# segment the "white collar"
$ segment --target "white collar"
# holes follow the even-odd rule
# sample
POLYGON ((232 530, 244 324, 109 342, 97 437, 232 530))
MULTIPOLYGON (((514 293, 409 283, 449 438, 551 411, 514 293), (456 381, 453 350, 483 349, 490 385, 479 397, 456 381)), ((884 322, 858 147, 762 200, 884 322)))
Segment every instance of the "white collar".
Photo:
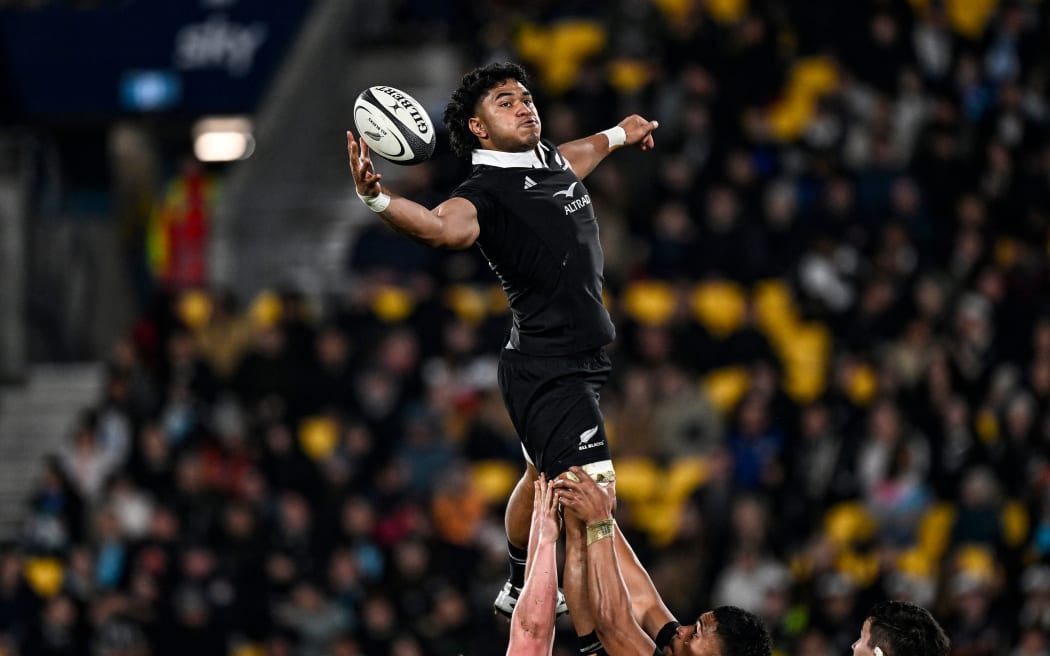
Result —
POLYGON ((540 156, 538 151, 539 147, 546 151, 547 147, 541 143, 537 147, 525 152, 507 152, 484 149, 476 149, 472 151, 472 165, 485 165, 503 168, 547 168, 546 164, 540 156))

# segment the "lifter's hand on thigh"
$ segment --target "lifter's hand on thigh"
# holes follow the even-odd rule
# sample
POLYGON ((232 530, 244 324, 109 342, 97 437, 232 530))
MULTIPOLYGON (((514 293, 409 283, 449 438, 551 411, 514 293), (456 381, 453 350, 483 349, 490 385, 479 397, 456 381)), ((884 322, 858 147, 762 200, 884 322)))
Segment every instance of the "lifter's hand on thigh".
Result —
POLYGON ((571 466, 569 470, 577 479, 573 481, 571 477, 561 478, 553 482, 559 502, 586 524, 589 524, 612 517, 615 500, 614 488, 600 486, 580 468, 571 466))

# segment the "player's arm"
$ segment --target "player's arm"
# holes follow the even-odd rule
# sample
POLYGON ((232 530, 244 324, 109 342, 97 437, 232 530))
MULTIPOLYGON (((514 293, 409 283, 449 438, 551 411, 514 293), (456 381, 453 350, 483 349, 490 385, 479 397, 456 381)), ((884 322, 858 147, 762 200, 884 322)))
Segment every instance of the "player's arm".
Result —
POLYGON ((676 623, 674 617, 666 606, 647 572, 643 567, 623 533, 617 530, 615 536, 617 559, 620 570, 628 590, 633 614, 647 635, 655 639, 663 628, 672 623, 676 623))
POLYGON ((385 190, 380 183, 382 176, 374 170, 367 144, 357 142, 351 132, 347 130, 347 140, 350 165, 358 194, 369 208, 375 212, 396 231, 414 240, 429 246, 456 249, 470 248, 478 237, 480 230, 475 206, 465 199, 456 197, 447 200, 431 210, 415 202, 385 190))
POLYGON ((560 479, 555 482, 559 502, 577 516, 588 527, 585 536, 576 539, 586 539, 587 585, 591 608, 599 638, 608 653, 652 654, 655 649, 655 644, 636 621, 631 609, 631 599, 618 562, 614 527, 602 532, 602 523, 612 520, 612 498, 577 466, 569 469, 580 480, 560 479), (611 529, 611 534, 602 538, 611 529))
POLYGON ((650 121, 638 115, 632 115, 625 118, 615 127, 593 135, 559 145, 559 150, 579 178, 584 178, 609 154, 620 147, 637 144, 645 151, 654 147, 652 131, 658 127, 658 121, 650 121))
POLYGON ((556 548, 559 535, 559 519, 556 497, 542 473, 534 485, 534 501, 526 568, 526 580, 512 615, 507 656, 547 656, 551 652, 554 636, 558 581, 556 548))
MULTIPOLYGON (((641 564, 623 533, 618 531, 615 536, 617 561, 629 595, 632 613, 647 635, 656 640, 662 630, 669 625, 678 626, 664 603, 650 577, 641 564)), ((578 635, 586 635, 596 630, 591 611, 587 578, 586 529, 582 521, 571 512, 565 515, 564 530, 566 538, 563 582, 566 598, 570 605, 573 623, 578 635)))

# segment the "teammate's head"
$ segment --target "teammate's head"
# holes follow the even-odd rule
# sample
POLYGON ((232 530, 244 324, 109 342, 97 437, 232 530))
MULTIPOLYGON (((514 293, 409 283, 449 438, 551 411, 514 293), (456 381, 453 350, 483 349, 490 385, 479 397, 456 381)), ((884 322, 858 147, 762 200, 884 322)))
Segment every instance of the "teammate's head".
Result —
POLYGON ((722 606, 701 615, 694 625, 681 626, 670 645, 671 655, 716 656, 769 656, 772 652, 772 641, 767 629, 758 617, 752 613, 733 606, 722 606))
POLYGON ((863 625, 860 638, 854 642, 852 648, 854 656, 875 656, 880 653, 884 656, 947 656, 950 649, 949 640, 941 627, 926 609, 912 603, 900 601, 887 601, 875 605, 863 625))
POLYGON ((464 157, 469 155, 471 151, 482 146, 476 128, 472 130, 472 119, 477 119, 480 112, 486 109, 479 104, 489 95, 489 91, 504 84, 510 84, 527 92, 528 78, 523 68, 516 64, 507 62, 489 64, 475 69, 464 76, 459 87, 454 92, 444 112, 443 120, 449 135, 452 149, 459 156, 464 157))

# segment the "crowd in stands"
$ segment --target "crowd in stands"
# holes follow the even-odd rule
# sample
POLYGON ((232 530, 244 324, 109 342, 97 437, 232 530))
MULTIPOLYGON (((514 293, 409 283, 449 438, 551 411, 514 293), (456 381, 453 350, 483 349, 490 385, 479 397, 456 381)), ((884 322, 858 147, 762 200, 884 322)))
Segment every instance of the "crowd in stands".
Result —
MULTIPOLYGON (((905 598, 932 609, 959 655, 1045 656, 1050 650, 1050 54, 1050 9, 1035 0, 870 0, 864 1, 622 0, 615 2, 399 2, 399 21, 427 12, 417 31, 466 40, 470 62, 517 59, 531 70, 546 137, 558 142, 607 128, 632 111, 660 121, 655 152, 619 152, 587 178, 606 252, 607 301, 617 326, 613 378, 601 396, 618 473, 619 519, 672 611, 687 618, 712 605, 734 604, 757 612, 772 630, 779 654, 846 655, 873 601, 905 598)), ((286 289, 239 302, 214 289, 162 293, 113 351, 104 398, 85 411, 63 450, 44 463, 22 539, 0 550, 0 655, 306 654, 426 656, 503 653, 507 626, 490 608, 506 573, 502 504, 522 468, 521 450, 495 387, 495 361, 509 321, 503 294, 478 251, 428 251, 377 225, 362 232, 349 258, 350 284, 330 299, 312 299, 286 289)), ((466 169, 441 152, 436 161, 412 168, 398 192, 432 205, 446 197, 466 169)), ((563 620, 555 654, 576 653, 563 620)))

